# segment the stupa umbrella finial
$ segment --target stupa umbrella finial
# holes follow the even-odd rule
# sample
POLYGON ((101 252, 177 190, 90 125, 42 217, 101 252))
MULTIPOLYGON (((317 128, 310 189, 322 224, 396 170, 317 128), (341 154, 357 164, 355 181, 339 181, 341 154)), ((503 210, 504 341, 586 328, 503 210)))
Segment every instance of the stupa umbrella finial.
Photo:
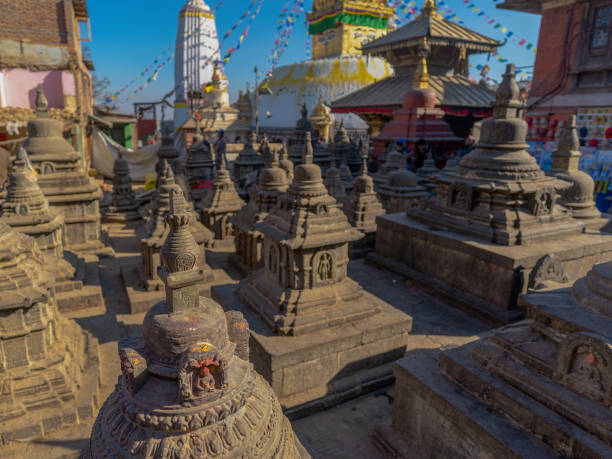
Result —
POLYGON ((37 117, 40 118, 45 118, 49 116, 48 109, 48 101, 45 94, 43 89, 42 84, 38 84, 36 91, 36 95, 35 102, 37 117))
POLYGON ((366 143, 362 140, 360 140, 360 145, 359 147, 362 165, 361 175, 363 176, 367 176, 368 174, 367 164, 368 154, 368 147, 366 143))
POLYGON ((559 138, 557 145, 557 150, 572 151, 579 151, 580 145, 577 131, 576 120, 576 115, 571 115, 568 122, 559 138))
POLYGON ((302 163, 305 164, 312 164, 313 162, 313 156, 314 156, 313 152, 311 134, 308 130, 305 135, 303 155, 302 163))
POLYGON ((493 117, 499 119, 512 119, 521 118, 521 114, 520 111, 523 106, 523 103, 520 99, 520 89, 516 81, 516 68, 514 64, 507 64, 506 71, 503 76, 503 81, 499 86, 495 94, 496 100, 493 107, 493 117))
POLYGON ((424 89, 428 88, 429 84, 429 78, 427 58, 428 58, 430 51, 430 47, 426 38, 423 38, 423 42, 418 46, 417 55, 418 53, 418 59, 417 67, 415 71, 413 85, 415 89, 424 89))

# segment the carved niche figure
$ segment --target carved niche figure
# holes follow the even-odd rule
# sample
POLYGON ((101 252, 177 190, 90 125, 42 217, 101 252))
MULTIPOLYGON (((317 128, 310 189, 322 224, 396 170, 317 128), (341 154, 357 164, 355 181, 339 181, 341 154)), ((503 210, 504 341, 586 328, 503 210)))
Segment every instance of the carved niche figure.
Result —
POLYGON ((325 283, 333 281, 332 274, 332 258, 329 253, 325 252, 320 257, 318 262, 317 271, 318 278, 320 282, 325 283))
POLYGON ((472 210, 473 204, 473 192, 472 188, 468 185, 461 183, 454 183, 451 187, 448 196, 448 205, 455 208, 463 209, 468 211, 472 210))
POLYGON ((200 351, 188 353, 183 356, 179 368, 179 386, 180 396, 183 401, 193 400, 205 396, 210 393, 219 391, 223 389, 225 385, 225 363, 209 350, 210 345, 204 344, 200 351))
POLYGON ((531 211, 533 215, 537 216, 548 215, 552 213, 552 211, 555 199, 555 189, 546 187, 548 188, 543 188, 536 191, 532 198, 531 205, 531 211))

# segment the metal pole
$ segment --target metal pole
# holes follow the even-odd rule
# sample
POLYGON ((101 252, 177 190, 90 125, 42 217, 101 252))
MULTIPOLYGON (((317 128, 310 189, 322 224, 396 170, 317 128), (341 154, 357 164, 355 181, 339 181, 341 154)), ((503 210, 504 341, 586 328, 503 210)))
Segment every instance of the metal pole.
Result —
POLYGON ((258 138, 259 130, 259 118, 258 120, 259 112, 259 106, 258 108, 259 100, 258 79, 258 67, 256 66, 254 67, 255 77, 255 130, 256 138, 258 138))

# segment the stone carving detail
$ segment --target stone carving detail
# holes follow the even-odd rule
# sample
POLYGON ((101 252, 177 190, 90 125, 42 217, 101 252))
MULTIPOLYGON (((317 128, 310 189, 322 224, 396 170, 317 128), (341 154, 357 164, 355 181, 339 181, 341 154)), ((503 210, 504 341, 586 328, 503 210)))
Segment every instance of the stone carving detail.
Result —
POLYGON ((589 398, 602 402, 608 407, 612 408, 612 345, 602 336, 586 332, 580 332, 571 335, 561 343, 555 374, 555 378, 575 391, 589 398))
POLYGON ((448 195, 448 207, 455 207, 467 211, 471 211, 473 207, 473 189, 469 185, 462 183, 454 183, 450 188, 448 195))
POLYGON ((332 257, 329 253, 325 252, 320 255, 317 265, 316 274, 317 272, 318 280, 319 282, 324 283, 331 282, 333 279, 333 261, 332 257))
POLYGON ((530 202, 530 210, 533 215, 538 216, 551 215, 555 200, 555 192, 554 188, 547 188, 538 189, 532 196, 530 202))
POLYGON ((279 257, 278 249, 277 249, 276 245, 270 245, 269 250, 269 269, 271 273, 275 276, 277 276, 278 275, 279 257))
MULTIPOLYGON (((178 381, 179 379, 179 392, 181 400, 185 401, 189 401, 206 396, 210 393, 222 390, 225 386, 225 363, 221 360, 213 353, 209 351, 186 353, 181 359, 179 366, 178 381)), ((210 345, 206 344, 201 349, 208 349, 210 345)))
POLYGON ((563 263, 555 255, 547 255, 539 260, 530 275, 529 288, 541 288, 546 281, 551 281, 559 283, 564 283, 568 282, 563 263))

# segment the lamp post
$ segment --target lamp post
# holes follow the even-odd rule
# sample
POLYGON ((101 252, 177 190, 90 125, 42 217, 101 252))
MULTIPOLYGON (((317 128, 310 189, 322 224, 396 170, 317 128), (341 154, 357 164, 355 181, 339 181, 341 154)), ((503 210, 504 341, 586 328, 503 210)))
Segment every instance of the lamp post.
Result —
POLYGON ((255 79, 255 108, 254 106, 255 114, 255 130, 256 138, 258 138, 259 130, 259 98, 258 75, 258 67, 256 66, 254 67, 255 79))

